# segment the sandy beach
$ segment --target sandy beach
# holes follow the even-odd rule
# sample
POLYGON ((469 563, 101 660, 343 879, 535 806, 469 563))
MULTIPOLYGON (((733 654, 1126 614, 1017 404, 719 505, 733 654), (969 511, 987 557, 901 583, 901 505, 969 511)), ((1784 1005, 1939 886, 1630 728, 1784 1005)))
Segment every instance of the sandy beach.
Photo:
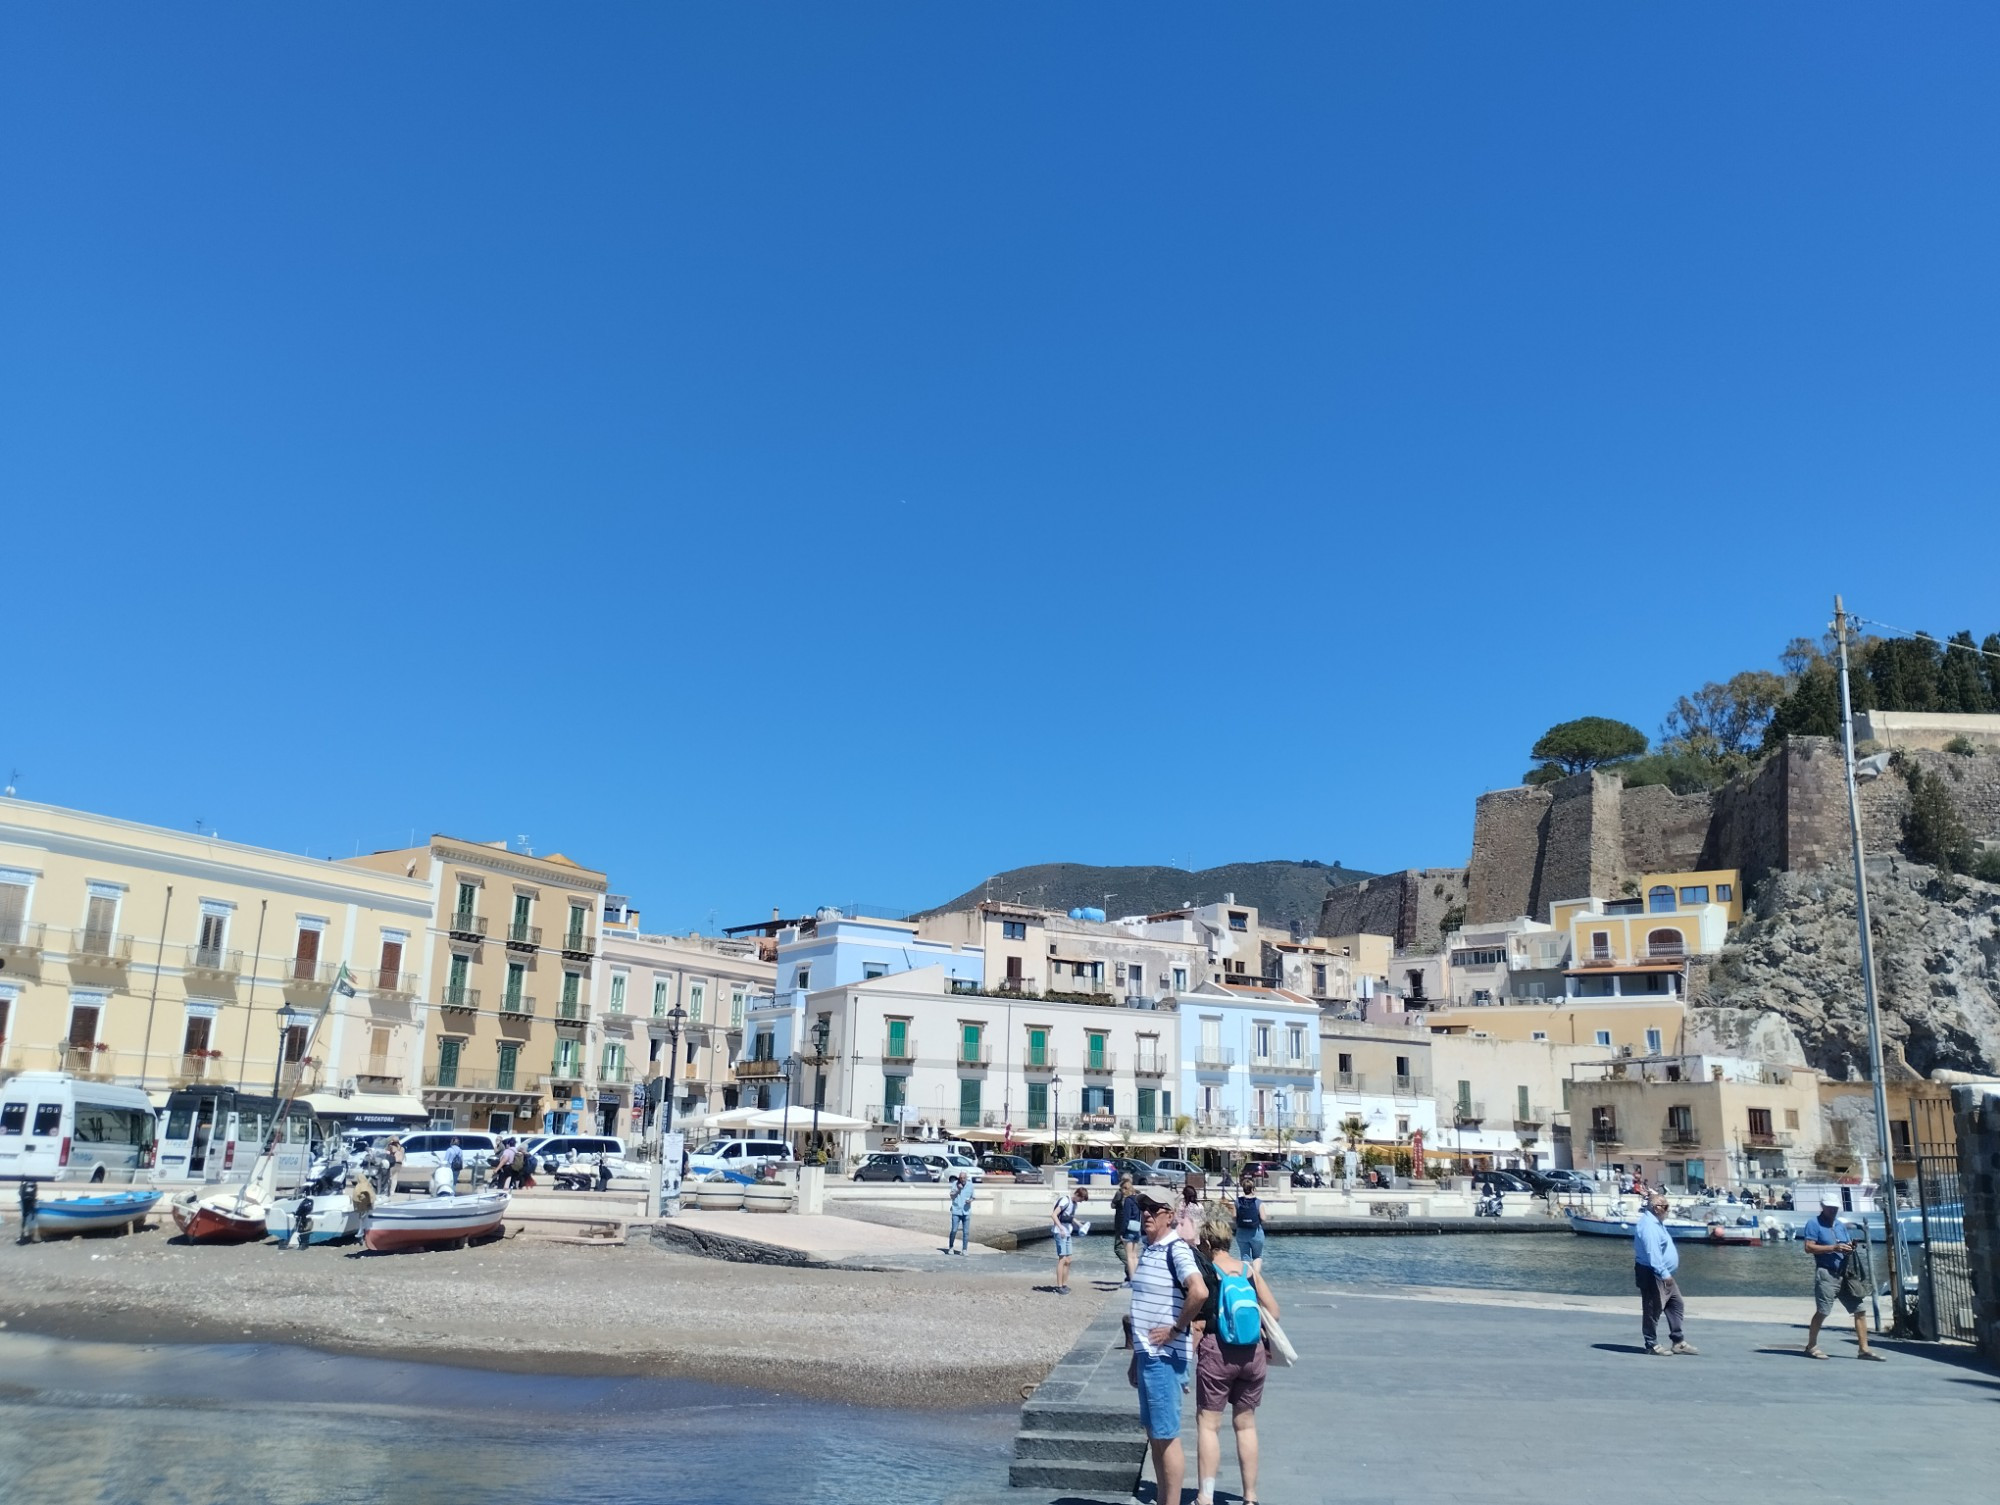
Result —
POLYGON ((514 1238, 466 1250, 370 1256, 329 1248, 287 1253, 265 1245, 186 1247, 156 1229, 136 1236, 0 1246, 0 1321, 10 1328, 65 1337, 148 1343, 277 1342, 346 1353, 522 1372, 678 1376, 873 1405, 945 1408, 1014 1402, 1067 1351, 1105 1297, 1084 1279, 1067 1299, 1033 1289, 1048 1273, 1007 1260, 1005 1270, 891 1272, 808 1269, 735 1264, 675 1254, 644 1244, 600 1248, 514 1238))

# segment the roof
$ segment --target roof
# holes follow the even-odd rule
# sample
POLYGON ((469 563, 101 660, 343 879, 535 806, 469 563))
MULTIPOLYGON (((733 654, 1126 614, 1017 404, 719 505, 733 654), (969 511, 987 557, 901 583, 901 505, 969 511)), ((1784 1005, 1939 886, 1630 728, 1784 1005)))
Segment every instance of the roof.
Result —
POLYGON ((1606 975, 1627 973, 1681 972, 1685 965, 1685 960, 1677 961, 1657 961, 1622 963, 1610 963, 1600 962, 1594 965, 1582 966, 1565 969, 1565 976, 1590 975, 1606 975))

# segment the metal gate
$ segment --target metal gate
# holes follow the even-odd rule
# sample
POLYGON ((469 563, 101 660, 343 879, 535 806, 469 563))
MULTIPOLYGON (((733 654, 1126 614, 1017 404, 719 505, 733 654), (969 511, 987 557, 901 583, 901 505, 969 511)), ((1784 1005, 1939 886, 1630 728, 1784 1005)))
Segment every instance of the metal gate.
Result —
POLYGON ((1962 1195, 1954 1118, 1950 1100, 1912 1100, 1917 1198, 1922 1221, 1923 1249, 1919 1272, 1919 1322, 1924 1338, 1977 1342, 1972 1276, 1964 1234, 1962 1195))

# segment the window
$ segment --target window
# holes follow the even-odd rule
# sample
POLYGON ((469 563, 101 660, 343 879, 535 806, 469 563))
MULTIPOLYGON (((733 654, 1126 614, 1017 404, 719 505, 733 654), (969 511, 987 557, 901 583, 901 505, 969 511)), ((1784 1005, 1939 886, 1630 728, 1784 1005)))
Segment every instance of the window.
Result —
POLYGON ((1706 904, 1709 899, 1709 888, 1705 885, 1683 886, 1679 892, 1680 902, 1687 905, 1706 904))
POLYGON ((385 935, 381 942, 377 982, 378 989, 387 992, 398 990, 402 980, 404 944, 402 938, 385 935))
POLYGON ((615 1042, 606 1042, 603 1048, 601 1066, 601 1076, 604 1080, 615 1082, 623 1080, 625 1065, 625 1047, 623 1043, 615 1042))
POLYGON ((1491 948, 1459 950, 1453 953, 1452 960, 1454 965, 1467 967, 1504 965, 1506 958, 1505 949, 1491 948))
POLYGON ((1054 1057, 1048 1046, 1048 1031, 1044 1028, 1030 1027, 1027 1032, 1027 1058, 1025 1064, 1031 1068, 1046 1068, 1054 1065, 1054 1057))
POLYGON ((442 1039, 439 1045, 439 1059, 437 1071, 437 1086, 452 1087, 457 1085, 459 1060, 463 1042, 456 1039, 442 1039))
POLYGON ((588 910, 586 906, 574 903, 569 905, 569 920, 566 939, 573 948, 583 943, 586 930, 588 910))
POLYGON ((1648 911, 1656 913, 1672 913, 1676 910, 1674 889, 1667 885, 1657 885, 1648 890, 1648 911))
POLYGON ((978 1023, 962 1023, 959 1064, 964 1065, 976 1065, 983 1064, 983 1043, 982 1038, 983 1026, 978 1023))
POLYGON ((309 1027, 302 1024, 294 1024, 286 1027, 283 1032, 283 1059, 286 1064, 295 1065, 304 1060, 309 1034, 309 1027))
POLYGON ((1304 1027, 1297 1025, 1288 1026, 1288 1059, 1293 1062, 1302 1062, 1306 1057, 1306 1043, 1304 1027))
POLYGON ((620 1015, 625 1014, 628 977, 627 973, 615 972, 611 975, 609 988, 608 1011, 612 1014, 620 1015))
POLYGON ((86 952, 98 955, 109 954, 112 948, 112 939, 115 931, 118 903, 115 892, 93 892, 88 895, 83 948, 86 952))
POLYGON ((1153 1132, 1157 1126, 1157 1091, 1151 1088, 1140 1088, 1137 1092, 1137 1110, 1138 1128, 1140 1132, 1153 1132))
POLYGON ((1353 1070, 1353 1058, 1351 1053, 1342 1052, 1337 1054, 1337 1070, 1343 1077, 1350 1076, 1353 1070))
POLYGON ((1395 1059, 1396 1076, 1400 1079, 1407 1079, 1410 1075, 1410 1060, 1408 1056, 1398 1055, 1395 1059))
POLYGON ((1608 931, 1599 930, 1591 932, 1591 955, 1593 960, 1610 960, 1612 956, 1610 936, 1608 931))
POLYGON ((1595 1044, 1600 1047, 1609 1047, 1613 1044, 1611 1030, 1597 1030, 1595 1034, 1595 1044))
POLYGON ((567 1019, 575 1019, 581 1017, 580 1004, 580 974, 574 971, 565 970, 562 979, 559 1007, 560 1017, 567 1019))
POLYGON ((1313 991, 1316 996, 1324 995, 1327 990, 1327 978, 1328 970, 1326 964, 1313 964, 1313 991))
POLYGON ((1531 1107, 1529 1089, 1527 1085, 1517 1085, 1516 1114, 1517 1120, 1524 1123, 1532 1121, 1534 1115, 1531 1107))
POLYGON ((518 1044, 513 1042, 501 1042, 498 1047, 498 1073, 496 1085, 499 1090, 515 1090, 517 1082, 518 1058, 518 1044))
POLYGON ((745 994, 739 990, 732 994, 731 1028, 740 1029, 743 1025, 745 1005, 745 994))
POLYGON ((1531 1031, 1531 1040, 1537 1042, 1546 1042, 1549 1037, 1547 1031, 1539 1030, 1531 1031))
POLYGON ((884 1097, 884 1121, 891 1123, 900 1122, 900 1110, 904 1104, 908 1078, 901 1075, 885 1075, 883 1083, 884 1097))
POLYGON ((1002 921, 1003 940, 1025 941, 1027 927, 1025 921, 1002 921))
POLYGON ((967 1077, 960 1080, 960 1096, 959 1127, 976 1127, 980 1124, 982 1081, 977 1077, 967 1077))
POLYGON ((794 977, 794 987, 802 991, 808 991, 810 987, 811 967, 803 964, 796 967, 794 977))
POLYGON ((556 1043, 552 1074, 568 1080, 579 1080, 581 1076, 580 1058, 581 1050, 580 1041, 572 1036, 559 1036, 556 1043))
POLYGON ((1254 1027, 1254 1055, 1260 1059, 1268 1059, 1271 1054, 1271 1026, 1264 1022, 1257 1022, 1254 1027))
POLYGON ((73 1005, 70 1019, 69 1044, 72 1049, 93 1049, 97 1041, 98 1024, 101 1010, 96 1004, 86 1005, 73 1005))
POLYGON ((1649 1055, 1658 1055, 1662 1053, 1663 1045, 1662 1031, 1656 1028, 1650 1028, 1645 1031, 1646 1050, 1649 1055))
POLYGON ((863 981, 885 977, 888 972, 888 965, 883 962, 865 962, 863 966, 863 981))
POLYGON ((886 1019, 887 1037, 885 1053, 889 1059, 904 1061, 911 1059, 910 1040, 910 1021, 906 1019, 886 1019))
POLYGON ((209 912, 205 907, 199 918, 196 965, 213 968, 220 965, 224 946, 227 922, 226 913, 209 912))
POLYGON ((1914 1159, 1913 1143, 1910 1122, 1906 1119, 1892 1119, 1890 1123, 1892 1147, 1892 1158, 1902 1160, 1914 1159))
POLYGON ((1786 1109, 1785 1114, 1785 1125, 1788 1130, 1797 1130, 1800 1126, 1799 1110, 1795 1109, 1786 1109))
POLYGON ((478 886, 473 883, 460 881, 457 886, 456 913, 460 916, 468 918, 475 914, 478 886))
POLYGON ((1726 904, 1733 902, 1733 884, 1720 883, 1715 886, 1716 901, 1726 904))
POLYGON ((1092 1071, 1102 1071, 1107 1069, 1108 1060, 1107 1051, 1107 1033, 1092 1031, 1087 1033, 1087 1054, 1086 1069, 1092 1071))
POLYGON ((1396 1115, 1396 1132, 1399 1138, 1407 1137, 1410 1132, 1410 1118, 1406 1115, 1396 1115))
POLYGON ((519 1011, 524 1007, 523 992, 526 967, 521 962, 509 962, 507 966, 505 989, 503 996, 503 1008, 510 1011, 519 1011))
MULTIPOLYGON (((691 1022, 698 1022, 703 1019, 705 1011, 705 999, 706 985, 704 981, 693 981, 688 984, 688 1014, 691 1022)), ((732 1022, 740 1027, 741 1021, 740 1016, 732 1022)))
POLYGON ((1172 984, 1174 992, 1178 994, 1186 991, 1188 986, 1188 973, 1185 967, 1175 967, 1172 971, 1172 984))
POLYGON ((1462 1079, 1457 1082, 1457 1108, 1460 1118, 1471 1117, 1472 1101, 1471 1095, 1472 1085, 1470 1081, 1462 1079))
POLYGON ((652 1015, 656 1018, 664 1018, 668 1012, 670 999, 670 979, 656 978, 654 982, 652 1008, 652 1015))
POLYGON ((0 877, 0 943, 11 944, 20 943, 24 938, 29 893, 30 889, 26 874, 13 873, 5 877, 0 877))
POLYGON ((210 1047, 210 1035, 213 1022, 211 1018, 189 1016, 186 1021, 184 1037, 183 1056, 190 1056, 206 1052, 210 1047))
POLYGON ((530 895, 517 893, 514 897, 513 912, 513 935, 518 939, 525 939, 530 926, 532 914, 532 899, 530 895))
POLYGON ((1031 1130, 1044 1130, 1049 1128, 1048 1101, 1049 1086, 1044 1081, 1030 1081, 1027 1086, 1027 1128, 1031 1130))
POLYGON ((1228 914, 1228 924, 1231 931, 1242 932, 1247 931, 1248 912, 1231 910, 1228 914))
POLYGON ((454 953, 449 960, 445 1001, 449 1003, 466 1003, 469 978, 469 957, 454 953))
POLYGON ((1685 956, 1685 938, 1679 929, 1661 928, 1650 931, 1647 941, 1647 954, 1650 959, 1676 960, 1685 956))
POLYGON ((317 977, 321 935, 321 926, 316 922, 311 923, 301 922, 296 936, 293 971, 294 980, 311 981, 317 977))

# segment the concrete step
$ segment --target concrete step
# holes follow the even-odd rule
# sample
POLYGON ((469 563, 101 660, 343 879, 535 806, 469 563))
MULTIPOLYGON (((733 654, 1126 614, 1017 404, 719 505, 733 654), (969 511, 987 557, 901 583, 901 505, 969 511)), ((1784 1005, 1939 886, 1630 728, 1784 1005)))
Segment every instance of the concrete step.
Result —
POLYGON ((1016 1460, 1010 1465, 1009 1480, 1012 1487, 1100 1493, 1115 1498, 1129 1498, 1139 1472, 1135 1463, 1064 1460, 1016 1460))
POLYGON ((1022 1406, 1021 1425, 1024 1430, 1067 1433, 1125 1434, 1136 1438, 1143 1436, 1135 1404, 1114 1408, 1087 1401, 1060 1401, 1032 1398, 1022 1406))
POLYGON ((1135 1469, 1147 1450, 1143 1436, 1135 1431, 1130 1437, 1104 1433, 1088 1433, 1023 1430, 1015 1435, 1015 1455, 1016 1459, 1070 1460, 1092 1462, 1130 1463, 1135 1469))

